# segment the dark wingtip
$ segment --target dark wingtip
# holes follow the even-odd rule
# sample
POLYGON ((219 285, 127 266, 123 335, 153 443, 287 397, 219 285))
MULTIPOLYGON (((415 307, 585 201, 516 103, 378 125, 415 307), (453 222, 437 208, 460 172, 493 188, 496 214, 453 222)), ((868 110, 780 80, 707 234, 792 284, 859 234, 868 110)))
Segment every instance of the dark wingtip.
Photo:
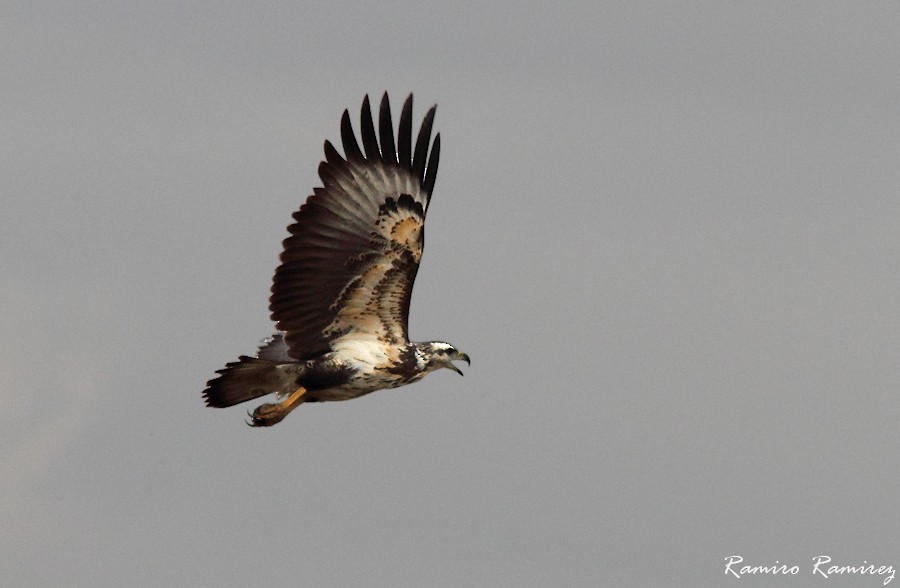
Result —
POLYGON ((379 110, 379 134, 381 146, 382 160, 387 163, 397 164, 397 154, 394 137, 393 125, 388 94, 384 91, 379 110))
POLYGON ((430 155, 428 158, 424 179, 422 185, 426 194, 431 195, 435 185, 440 155, 440 133, 437 133, 434 139, 430 155))
POLYGON ((348 110, 344 110, 341 120, 341 136, 345 157, 348 161, 353 160, 362 160, 363 156, 354 134, 350 117, 348 110))
POLYGON ((340 155, 337 150, 329 140, 324 140, 324 149, 326 161, 331 164, 335 163, 339 161, 343 161, 343 159, 340 155))
POLYGON ((436 109, 436 105, 430 108, 426 114, 421 125, 416 142, 413 159, 412 170, 415 176, 424 182, 424 177, 429 145, 431 141, 431 135, 436 109))
POLYGON ((410 93, 403 105, 399 122, 397 148, 398 152, 398 161, 401 167, 409 168, 412 163, 412 117, 413 95, 414 94, 410 93))
POLYGON ((368 95, 365 95, 361 109, 361 134, 367 160, 377 160, 381 159, 381 155, 378 144, 368 95))

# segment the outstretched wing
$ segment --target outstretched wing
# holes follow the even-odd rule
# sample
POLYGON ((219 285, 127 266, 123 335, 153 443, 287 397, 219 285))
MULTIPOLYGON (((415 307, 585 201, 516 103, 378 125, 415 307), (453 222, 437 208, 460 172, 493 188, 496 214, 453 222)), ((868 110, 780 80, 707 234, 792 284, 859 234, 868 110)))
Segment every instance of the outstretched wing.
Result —
POLYGON ((295 214, 274 279, 270 301, 271 316, 285 336, 291 357, 301 361, 329 350, 331 341, 346 335, 375 336, 392 345, 406 341, 410 296, 424 245, 424 220, 435 181, 440 151, 440 134, 436 135, 428 155, 435 106, 425 116, 413 151, 412 140, 412 94, 406 99, 400 118, 396 146, 388 97, 385 92, 380 105, 377 136, 367 95, 363 102, 361 116, 362 150, 357 142, 346 109, 341 120, 341 136, 345 157, 341 156, 328 140, 324 145, 326 160, 319 165, 319 175, 325 187, 317 188, 295 214))

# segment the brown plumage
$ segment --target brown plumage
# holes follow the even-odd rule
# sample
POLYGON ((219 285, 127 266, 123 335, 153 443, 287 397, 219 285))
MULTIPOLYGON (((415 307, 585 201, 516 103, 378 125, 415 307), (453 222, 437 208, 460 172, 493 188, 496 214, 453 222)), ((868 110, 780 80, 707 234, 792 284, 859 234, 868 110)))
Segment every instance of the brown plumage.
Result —
POLYGON ((408 313, 413 286, 424 246, 424 223, 435 181, 440 150, 440 135, 430 138, 436 107, 427 111, 412 149, 412 94, 407 99, 401 111, 396 144, 388 97, 385 92, 379 110, 377 134, 367 96, 363 102, 361 116, 362 147, 357 143, 347 110, 341 120, 341 140, 345 156, 341 157, 330 141, 324 141, 325 159, 318 167, 322 183, 295 214, 273 282, 270 310, 279 332, 259 350, 256 358, 243 356, 218 372, 220 376, 210 381, 204 395, 209 406, 229 406, 273 392, 289 397, 282 403, 261 405, 252 415, 254 425, 274 425, 301 402, 350 399, 380 389, 412 383, 440 366, 460 371, 450 362, 469 357, 444 342, 413 343, 408 340, 408 313))

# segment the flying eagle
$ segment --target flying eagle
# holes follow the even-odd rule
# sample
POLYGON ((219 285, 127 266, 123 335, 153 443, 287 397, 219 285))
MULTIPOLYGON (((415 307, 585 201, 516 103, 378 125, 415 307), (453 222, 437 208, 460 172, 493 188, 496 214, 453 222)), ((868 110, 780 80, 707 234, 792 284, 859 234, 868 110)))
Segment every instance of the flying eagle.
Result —
POLYGON ((302 402, 349 400, 381 389, 393 388, 418 381, 430 372, 445 367, 462 374, 452 361, 470 361, 468 356, 446 342, 409 342, 408 319, 411 295, 424 246, 424 221, 435 182, 440 151, 440 134, 436 135, 428 153, 436 105, 424 117, 414 148, 412 144, 412 94, 402 106, 396 142, 387 92, 381 100, 377 135, 367 95, 361 109, 362 150, 357 142, 347 109, 341 119, 343 158, 329 141, 324 142, 325 159, 317 169, 324 187, 317 187, 293 217, 272 285, 269 310, 279 332, 263 342, 255 357, 243 356, 216 372, 221 375, 209 381, 203 394, 209 407, 228 407, 275 392, 281 402, 262 404, 249 414, 251 427, 276 425, 302 402))

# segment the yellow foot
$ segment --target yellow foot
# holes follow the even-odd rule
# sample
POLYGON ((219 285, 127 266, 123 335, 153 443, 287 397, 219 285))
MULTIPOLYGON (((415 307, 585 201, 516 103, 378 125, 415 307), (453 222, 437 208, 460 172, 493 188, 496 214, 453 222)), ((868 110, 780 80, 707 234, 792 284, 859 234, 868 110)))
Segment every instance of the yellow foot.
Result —
POLYGON ((251 413, 247 414, 252 418, 247 424, 254 427, 267 427, 276 424, 282 420, 295 408, 304 401, 304 396, 306 392, 306 388, 300 387, 287 398, 283 401, 278 403, 267 403, 259 406, 251 413))

